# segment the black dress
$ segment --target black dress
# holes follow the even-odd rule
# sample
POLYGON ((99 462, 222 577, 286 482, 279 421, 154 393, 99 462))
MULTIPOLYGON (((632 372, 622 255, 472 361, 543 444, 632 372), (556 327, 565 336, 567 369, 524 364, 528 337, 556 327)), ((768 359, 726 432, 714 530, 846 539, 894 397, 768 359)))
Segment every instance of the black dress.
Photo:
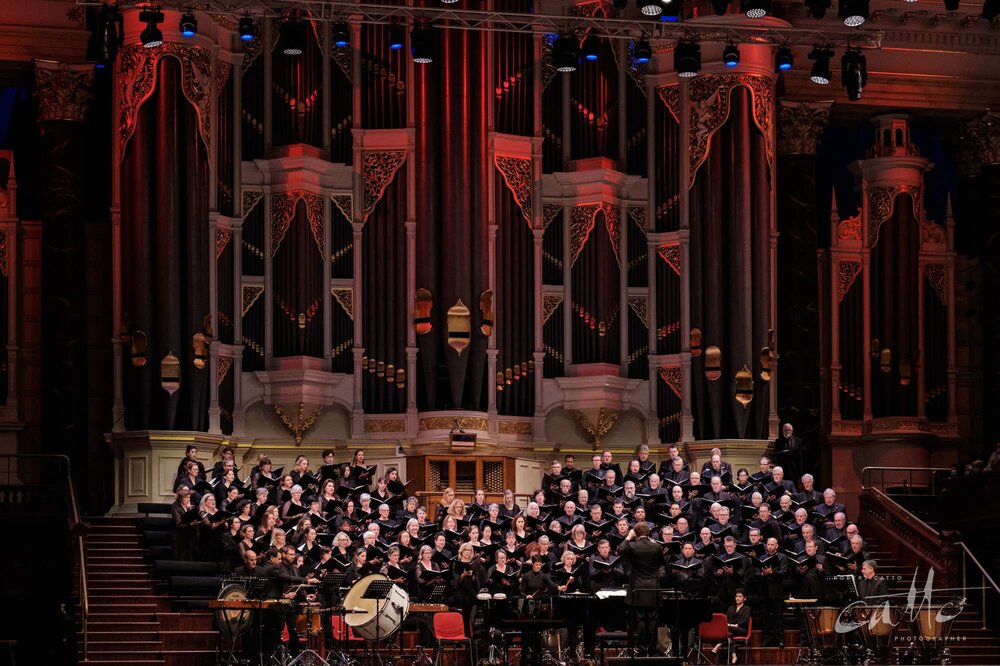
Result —
POLYGON ((728 633, 728 638, 741 637, 746 637, 748 625, 751 616, 751 612, 749 606, 745 604, 737 610, 735 605, 729 607, 726 614, 727 618, 727 624, 736 624, 737 628, 730 627, 728 633))

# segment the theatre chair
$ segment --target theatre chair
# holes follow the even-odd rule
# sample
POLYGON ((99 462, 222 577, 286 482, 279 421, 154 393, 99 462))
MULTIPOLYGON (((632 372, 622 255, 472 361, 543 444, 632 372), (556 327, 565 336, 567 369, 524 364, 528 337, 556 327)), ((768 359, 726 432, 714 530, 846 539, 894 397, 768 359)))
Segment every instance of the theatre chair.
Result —
POLYGON ((750 640, 752 632, 752 617, 748 621, 747 630, 745 636, 733 636, 729 641, 728 650, 727 650, 730 663, 733 650, 743 647, 743 664, 749 663, 750 645, 750 640))
POLYGON ((453 647, 453 659, 452 666, 457 666, 459 662, 457 649, 460 644, 465 644, 468 651, 470 665, 477 663, 472 651, 472 642, 467 634, 463 614, 456 612, 439 612, 433 616, 433 631, 437 643, 434 666, 441 666, 444 649, 448 643, 453 647))
POLYGON ((350 651, 352 646, 359 647, 363 646, 364 640, 354 634, 352 627, 345 625, 343 618, 339 615, 334 614, 331 618, 331 622, 332 636, 335 644, 333 649, 338 650, 343 647, 345 652, 350 651), (345 635, 345 627, 346 629, 346 638, 345 635))
POLYGON ((700 623, 698 630, 698 645, 696 649, 696 659, 695 664, 712 663, 712 660, 708 658, 705 649, 706 642, 711 644, 710 650, 715 644, 726 643, 728 639, 728 626, 727 615, 720 613, 713 613, 711 621, 700 623))

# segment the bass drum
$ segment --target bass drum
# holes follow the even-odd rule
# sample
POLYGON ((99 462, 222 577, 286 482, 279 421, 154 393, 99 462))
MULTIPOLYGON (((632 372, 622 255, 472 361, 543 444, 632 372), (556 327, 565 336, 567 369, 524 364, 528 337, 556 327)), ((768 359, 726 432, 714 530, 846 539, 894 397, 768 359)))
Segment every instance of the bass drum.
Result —
POLYGON ((388 638, 398 630, 409 612, 409 598, 407 592, 397 585, 393 585, 387 598, 383 600, 366 599, 362 598, 370 583, 377 580, 390 581, 388 577, 378 574, 371 574, 357 581, 350 589, 344 599, 343 606, 349 612, 345 617, 346 624, 353 629, 354 634, 362 638, 374 641, 388 638))
MULTIPOLYGON (((253 611, 239 610, 216 609, 214 613, 217 626, 225 638, 232 641, 246 633, 250 627, 253 620, 253 611)), ((244 601, 248 599, 248 592, 242 585, 232 584, 223 587, 218 596, 218 600, 231 601, 244 601)))

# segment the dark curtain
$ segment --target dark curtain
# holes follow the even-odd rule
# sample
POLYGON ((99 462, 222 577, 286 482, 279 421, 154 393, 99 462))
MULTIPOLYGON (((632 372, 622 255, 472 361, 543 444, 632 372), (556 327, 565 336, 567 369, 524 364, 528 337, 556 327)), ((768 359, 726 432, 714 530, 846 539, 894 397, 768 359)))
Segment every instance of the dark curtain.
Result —
POLYGON ((760 380, 759 350, 766 345, 770 318, 770 193, 764 138, 752 121, 752 101, 749 91, 741 86, 732 89, 729 120, 712 136, 709 157, 698 172, 691 198, 691 304, 692 326, 702 329, 704 347, 715 345, 722 351, 722 377, 710 382, 705 375, 705 353, 693 361, 695 429, 698 439, 735 438, 763 438, 767 436, 768 385, 760 380), (754 399, 746 409, 735 398, 735 374, 746 364, 754 378, 754 399))
POLYGON ((126 148, 123 164, 124 309, 132 331, 144 331, 148 337, 148 363, 142 368, 128 363, 126 346, 125 377, 126 427, 131 430, 154 429, 206 430, 210 371, 193 367, 192 335, 202 330, 203 319, 209 310, 208 163, 195 109, 183 96, 180 64, 173 57, 163 57, 157 64, 157 88, 138 113, 136 130, 126 148), (180 360, 181 388, 171 396, 161 387, 160 362, 171 351, 180 360))
POLYGON ((323 257, 316 242, 307 216, 305 199, 299 199, 296 204, 295 213, 281 243, 273 252, 272 280, 274 296, 273 311, 273 353, 274 357, 303 355, 323 357, 323 257))
POLYGON ((882 224, 875 247, 871 251, 871 281, 870 285, 871 339, 879 341, 879 349, 889 349, 891 353, 891 364, 888 372, 882 372, 880 358, 873 359, 871 374, 873 416, 916 416, 916 381, 913 372, 918 366, 918 285, 919 224, 914 215, 914 202, 907 193, 895 198, 892 216, 882 224), (908 359, 911 369, 911 381, 905 386, 900 383, 900 363, 908 359))

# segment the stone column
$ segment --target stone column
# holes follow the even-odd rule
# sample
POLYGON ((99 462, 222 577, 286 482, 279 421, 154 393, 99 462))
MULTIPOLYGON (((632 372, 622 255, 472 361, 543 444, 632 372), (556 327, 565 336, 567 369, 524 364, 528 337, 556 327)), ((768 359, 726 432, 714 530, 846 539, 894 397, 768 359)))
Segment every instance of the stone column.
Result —
POLYGON ((807 449, 805 469, 818 469, 821 394, 820 389, 820 351, 819 290, 817 264, 818 239, 817 234, 816 147, 828 120, 832 103, 805 103, 781 101, 778 109, 777 216, 778 237, 777 248, 777 334, 782 372, 776 373, 777 389, 777 408, 781 421, 791 422, 807 449))
POLYGON ((71 459, 78 487, 85 487, 82 476, 88 469, 87 291, 86 240, 87 193, 84 173, 98 167, 87 154, 85 121, 92 97, 93 67, 36 61, 35 80, 42 139, 42 176, 46 195, 42 200, 42 325, 41 329, 43 410, 43 434, 46 452, 67 454, 71 459))

